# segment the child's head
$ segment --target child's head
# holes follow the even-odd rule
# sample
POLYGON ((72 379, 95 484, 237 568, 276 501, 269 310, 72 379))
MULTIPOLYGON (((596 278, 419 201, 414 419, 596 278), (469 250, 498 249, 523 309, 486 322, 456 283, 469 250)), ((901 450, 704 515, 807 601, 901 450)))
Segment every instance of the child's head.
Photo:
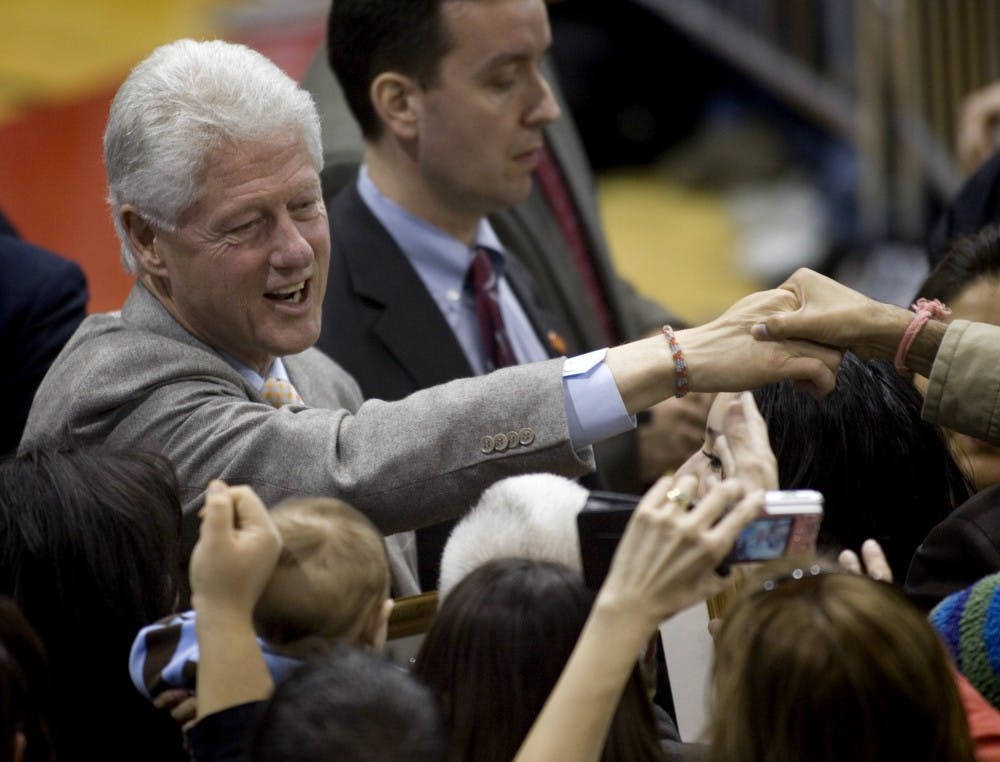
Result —
POLYGON ((387 621, 392 604, 389 598, 389 568, 383 537, 368 519, 346 503, 332 498, 298 498, 284 501, 273 508, 271 514, 283 541, 283 549, 274 572, 255 609, 255 620, 259 633, 272 647, 291 656, 306 656, 310 651, 326 649, 336 639, 359 643, 378 649, 384 644, 387 621))

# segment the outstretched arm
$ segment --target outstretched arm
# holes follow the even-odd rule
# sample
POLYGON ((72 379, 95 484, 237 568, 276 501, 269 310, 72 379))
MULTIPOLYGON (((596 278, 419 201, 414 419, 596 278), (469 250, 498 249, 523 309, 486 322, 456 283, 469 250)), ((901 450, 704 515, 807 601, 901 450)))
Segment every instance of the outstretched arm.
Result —
POLYGON ((252 620, 253 609, 273 570, 281 550, 281 540, 262 502, 249 487, 227 487, 222 481, 214 481, 209 486, 203 510, 200 535, 191 557, 190 574, 200 656, 197 678, 198 718, 241 704, 268 698, 274 687, 255 635, 252 620))
MULTIPOLYGON (((779 288, 794 295, 794 307, 787 311, 774 313, 754 325, 752 331, 755 338, 787 341, 791 339, 805 340, 853 351, 863 358, 893 359, 904 333, 914 317, 913 313, 900 307, 875 301, 825 276, 807 269, 799 269, 779 288)), ((945 323, 931 319, 918 333, 905 358, 905 366, 915 372, 928 376, 947 327, 945 323)))
MULTIPOLYGON (((821 396, 835 387, 835 373, 841 358, 840 350, 792 337, 787 340, 755 342, 751 335, 751 327, 796 309, 798 303, 794 294, 783 288, 751 294, 737 302, 716 319, 704 325, 675 332, 687 364, 688 390, 708 392, 747 390, 782 380, 795 380, 821 396)), ((605 361, 613 376, 627 409, 631 413, 647 408, 674 394, 676 387, 675 364, 664 336, 654 336, 609 349, 605 361)))
POLYGON ((724 588, 725 581, 714 572, 741 530, 759 513, 764 496, 758 491, 746 495, 743 485, 735 479, 718 484, 691 510, 681 495, 694 495, 698 479, 688 475, 674 480, 668 477, 659 480, 641 500, 620 542, 607 577, 567 665, 515 758, 521 762, 537 760, 598 760, 620 696, 640 650, 662 620, 724 588))

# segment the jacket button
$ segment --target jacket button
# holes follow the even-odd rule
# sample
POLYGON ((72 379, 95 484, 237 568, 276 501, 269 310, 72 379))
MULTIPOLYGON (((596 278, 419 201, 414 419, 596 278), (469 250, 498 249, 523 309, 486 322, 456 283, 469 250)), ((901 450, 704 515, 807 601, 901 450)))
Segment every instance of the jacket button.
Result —
POLYGON ((531 428, 524 428, 519 431, 518 439, 521 445, 524 446, 530 445, 534 440, 534 434, 531 428))
POLYGON ((495 451, 502 452, 506 450, 509 444, 507 435, 504 433, 499 433, 493 436, 495 451))
POLYGON ((519 443, 519 431, 510 431, 505 434, 508 440, 508 446, 511 448, 517 447, 519 443))
POLYGON ((488 454, 494 451, 495 445, 494 437, 487 435, 482 438, 481 447, 481 452, 484 454, 488 454))

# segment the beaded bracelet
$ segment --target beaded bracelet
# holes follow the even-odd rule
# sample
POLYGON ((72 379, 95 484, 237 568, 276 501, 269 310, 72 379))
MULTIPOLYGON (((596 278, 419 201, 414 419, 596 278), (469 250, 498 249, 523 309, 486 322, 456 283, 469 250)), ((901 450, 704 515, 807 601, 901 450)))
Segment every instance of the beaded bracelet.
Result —
POLYGON ((939 318, 949 315, 952 311, 937 299, 929 300, 921 297, 910 307, 916 314, 907 327, 902 336, 894 358, 895 369, 900 372, 906 372, 905 358, 917 335, 931 317, 939 318))
POLYGON ((675 381, 676 391, 675 396, 679 398, 684 396, 687 392, 687 388, 689 384, 687 363, 681 348, 674 332, 670 325, 663 325, 662 331, 668 342, 669 347, 674 363, 675 381))

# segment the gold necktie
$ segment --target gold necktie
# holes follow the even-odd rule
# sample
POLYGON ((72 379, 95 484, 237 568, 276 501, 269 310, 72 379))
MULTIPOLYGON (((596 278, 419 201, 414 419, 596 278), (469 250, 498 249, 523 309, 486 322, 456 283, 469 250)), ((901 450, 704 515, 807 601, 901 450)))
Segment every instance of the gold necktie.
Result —
POLYGON ((277 378, 268 378, 261 390, 261 395, 263 399, 274 407, 279 408, 291 404, 296 404, 300 405, 304 402, 292 384, 288 380, 277 378))

